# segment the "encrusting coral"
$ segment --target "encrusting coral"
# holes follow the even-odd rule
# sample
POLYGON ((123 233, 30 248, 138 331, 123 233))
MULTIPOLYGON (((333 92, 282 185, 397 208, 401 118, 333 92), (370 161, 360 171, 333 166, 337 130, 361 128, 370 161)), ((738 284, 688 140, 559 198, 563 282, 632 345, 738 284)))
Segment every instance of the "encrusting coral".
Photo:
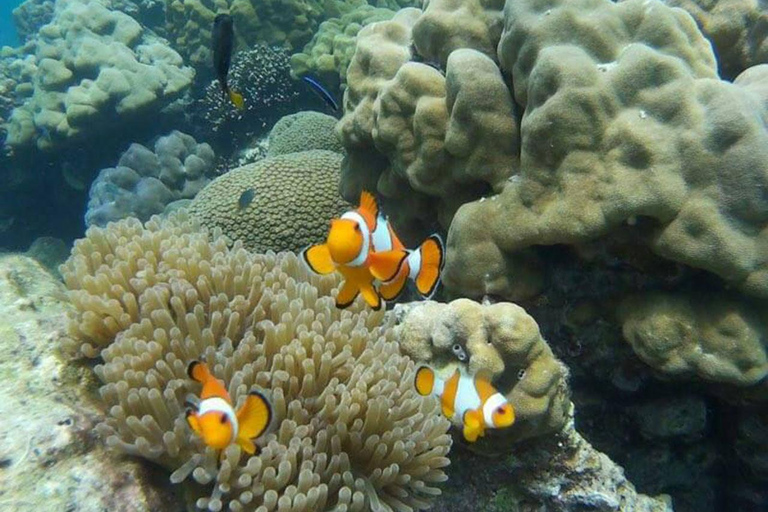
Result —
POLYGON ((570 406, 569 391, 567 386, 568 370, 553 354, 547 343, 542 337, 536 322, 523 308, 511 303, 502 303, 483 305, 468 299, 458 299, 446 304, 430 301, 395 306, 400 321, 395 330, 403 352, 418 362, 429 364, 444 377, 450 376, 457 367, 464 367, 469 374, 486 371, 493 377, 495 387, 503 393, 515 409, 516 423, 508 428, 488 431, 488 438, 479 440, 476 447, 498 453, 502 446, 507 448, 518 441, 558 431, 566 424, 570 406))
POLYGON ((190 210, 206 227, 222 229, 223 233, 234 240, 240 240, 247 249, 257 251, 276 250, 300 250, 308 245, 322 241, 326 235, 329 221, 350 207, 338 194, 339 172, 342 154, 321 149, 281 155, 264 159, 233 170, 214 180, 199 193, 190 205, 190 210), (251 201, 242 201, 250 195, 251 201))
POLYGON ((434 485, 446 478, 442 471, 451 442, 436 400, 420 398, 413 386, 414 362, 400 354, 392 332, 392 316, 355 306, 344 312, 333 307, 339 281, 333 277, 313 276, 292 253, 253 254, 214 231, 211 235, 181 210, 164 220, 155 217, 144 225, 133 219, 110 224, 107 228, 90 228, 61 270, 78 313, 72 320, 67 351, 104 358, 95 370, 104 384, 100 393, 109 407, 109 420, 98 428, 113 448, 149 459, 170 470, 172 482, 187 481, 198 507, 209 510, 262 511, 380 510, 405 511, 424 509, 439 491, 434 485), (218 454, 203 445, 186 424, 183 407, 186 394, 199 391, 185 373, 189 360, 204 357, 216 377, 224 381, 236 404, 254 385, 264 391, 272 403, 274 418, 271 430, 257 441, 260 451, 248 459, 235 444, 218 454))

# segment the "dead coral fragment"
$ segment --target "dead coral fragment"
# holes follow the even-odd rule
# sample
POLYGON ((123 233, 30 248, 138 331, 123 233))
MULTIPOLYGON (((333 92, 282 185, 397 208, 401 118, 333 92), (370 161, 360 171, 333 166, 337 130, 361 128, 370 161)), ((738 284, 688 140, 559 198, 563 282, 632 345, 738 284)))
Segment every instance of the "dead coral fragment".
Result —
POLYGON ((96 369, 104 384, 100 392, 110 408, 107 422, 98 428, 110 445, 126 453, 139 455, 173 470, 172 482, 186 481, 197 499, 197 506, 204 509, 314 511, 335 509, 408 511, 426 509, 432 497, 441 493, 435 484, 446 479, 443 470, 451 441, 435 400, 423 400, 412 386, 414 362, 400 354, 391 329, 391 318, 381 312, 335 309, 333 296, 338 283, 334 278, 309 276, 293 253, 254 255, 217 234, 209 235, 181 213, 164 222, 154 218, 144 226, 131 220, 109 225, 106 229, 91 229, 62 270, 80 309, 71 332, 85 335, 80 352, 101 354, 105 362, 96 369), (217 377, 224 381, 237 408, 253 386, 264 391, 272 403, 275 418, 269 433, 258 439, 259 454, 248 458, 235 444, 224 450, 221 459, 187 428, 183 412, 183 398, 195 388, 185 372, 188 361, 202 356, 217 377), (98 317, 110 328, 96 330, 98 317))

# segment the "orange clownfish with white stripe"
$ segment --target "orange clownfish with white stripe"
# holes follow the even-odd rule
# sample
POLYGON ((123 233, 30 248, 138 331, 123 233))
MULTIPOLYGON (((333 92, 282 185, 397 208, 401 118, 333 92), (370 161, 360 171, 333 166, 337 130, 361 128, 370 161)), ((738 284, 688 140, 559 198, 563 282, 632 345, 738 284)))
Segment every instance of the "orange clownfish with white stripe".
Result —
POLYGON ((515 414, 514 409, 505 396, 496 390, 487 378, 477 375, 473 376, 462 374, 457 367, 454 374, 446 380, 440 379, 430 367, 422 366, 417 369, 415 377, 415 385, 418 392, 421 396, 436 395, 440 400, 443 414, 450 420, 463 426, 463 436, 469 442, 474 442, 485 433, 486 428, 503 428, 511 426, 515 420, 515 414))
POLYGON ((338 271, 346 278, 336 300, 336 307, 347 308, 360 293, 368 305, 374 309, 380 309, 383 300, 392 300, 400 294, 409 276, 414 278, 422 295, 428 296, 436 289, 443 263, 443 243, 437 235, 433 235, 416 251, 408 251, 400 241, 388 222, 379 212, 376 200, 368 191, 362 191, 360 205, 357 209, 344 213, 340 218, 332 220, 326 243, 314 245, 302 251, 302 258, 312 271, 319 274, 327 274, 338 271), (377 289, 377 281, 381 281, 381 287, 377 289))
POLYGON ((231 398, 222 381, 213 376, 205 363, 192 360, 187 369, 189 377, 203 385, 198 405, 187 403, 186 418, 192 430, 202 438, 206 445, 221 451, 232 443, 237 443, 247 454, 255 454, 256 447, 253 441, 265 432, 271 420, 272 412, 271 407, 265 396, 258 391, 252 390, 248 395, 242 407, 235 413, 231 398))

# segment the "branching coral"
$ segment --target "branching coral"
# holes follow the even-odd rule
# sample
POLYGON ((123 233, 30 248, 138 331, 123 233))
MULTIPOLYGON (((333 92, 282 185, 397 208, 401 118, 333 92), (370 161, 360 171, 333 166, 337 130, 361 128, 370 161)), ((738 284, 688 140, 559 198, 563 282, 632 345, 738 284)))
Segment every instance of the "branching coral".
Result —
MULTIPOLYGON (((100 392, 110 408, 109 419, 99 429, 111 447, 149 459, 173 471, 173 482, 188 480, 213 488, 211 493, 198 499, 196 506, 209 509, 309 511, 332 510, 419 510, 427 507, 432 496, 440 493, 435 484, 443 480, 450 440, 435 400, 423 400, 413 388, 413 361, 399 354, 388 314, 354 308, 343 312, 333 307, 338 279, 311 275, 292 253, 258 255, 246 252, 238 242, 232 248, 223 236, 208 234, 181 212, 164 221, 155 218, 145 225, 132 219, 89 230, 85 239, 78 241, 62 272, 78 311, 72 325, 69 349, 104 357, 96 372, 105 384, 100 392), (189 360, 204 357, 217 377, 223 379, 236 402, 254 385, 265 390, 273 405, 275 418, 271 431, 257 442, 261 451, 248 459, 235 444, 224 451, 220 459, 186 427, 182 406, 187 393, 197 391, 185 372, 189 360)), ((190 492, 200 497, 205 491, 198 486, 190 492)))

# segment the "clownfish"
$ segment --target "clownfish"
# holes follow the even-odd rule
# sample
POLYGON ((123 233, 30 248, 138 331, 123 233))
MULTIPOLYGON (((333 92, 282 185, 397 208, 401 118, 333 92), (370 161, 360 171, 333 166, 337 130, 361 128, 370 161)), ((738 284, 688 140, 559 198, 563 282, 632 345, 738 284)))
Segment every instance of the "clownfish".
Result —
POLYGON ((418 393, 423 396, 434 395, 440 399, 443 414, 455 423, 463 425, 463 436, 469 442, 475 442, 479 437, 485 435, 485 428, 504 428, 513 424, 515 420, 515 414, 514 409, 504 396, 494 388, 488 379, 479 375, 471 376, 463 374, 457 368, 453 375, 446 380, 440 379, 430 367, 422 366, 417 369, 415 377, 415 386, 418 393))
POLYGON ((254 454, 256 449, 253 441, 265 432, 271 420, 272 412, 271 407, 265 396, 255 389, 249 393, 243 406, 235 413, 231 398, 222 381, 215 378, 210 372, 206 364, 198 361, 192 361, 187 368, 188 376, 203 385, 198 405, 187 403, 186 419, 192 430, 202 438, 206 445, 221 451, 235 441, 247 454, 254 454))
POLYGON ((435 234, 431 235, 415 250, 407 250, 384 215, 379 214, 375 229, 372 235, 373 246, 375 252, 406 251, 407 255, 394 277, 389 278, 385 275, 378 275, 376 267, 372 269, 373 276, 383 282, 379 288, 379 293, 384 300, 395 300, 404 289, 408 279, 413 280, 420 296, 424 299, 428 299, 432 297, 437 288, 444 263, 444 245, 439 235, 435 234))
POLYGON ((388 281, 394 279, 409 254, 405 249, 401 249, 379 252, 373 252, 372 234, 377 230, 378 208, 374 198, 369 192, 362 191, 360 205, 357 209, 346 212, 339 218, 331 220, 330 229, 325 243, 310 246, 301 252, 302 259, 312 271, 318 274, 329 274, 335 271, 340 272, 345 280, 336 300, 336 306, 343 309, 352 304, 356 297, 360 294, 368 305, 376 310, 381 308, 382 300, 374 283, 377 275, 388 281))

